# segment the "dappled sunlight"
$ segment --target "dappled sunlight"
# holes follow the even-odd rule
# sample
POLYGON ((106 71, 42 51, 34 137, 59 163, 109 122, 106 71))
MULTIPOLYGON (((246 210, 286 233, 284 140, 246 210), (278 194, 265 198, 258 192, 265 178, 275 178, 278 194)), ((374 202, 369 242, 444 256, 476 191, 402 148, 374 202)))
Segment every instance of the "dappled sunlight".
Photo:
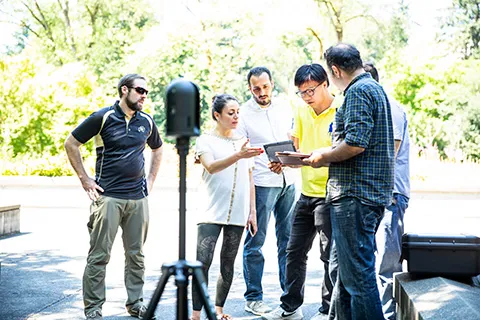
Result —
POLYGON ((401 295, 400 300, 402 301, 399 306, 402 311, 402 316, 409 318, 438 319, 477 319, 480 314, 480 310, 478 310, 479 296, 480 292, 478 288, 472 287, 470 284, 441 277, 435 277, 417 278, 410 274, 404 273, 399 276, 398 283, 400 286, 401 295))
POLYGON ((424 311, 432 310, 436 310, 440 308, 443 304, 451 300, 455 295, 456 289, 449 286, 445 284, 434 290, 423 293, 417 295, 413 294, 411 295, 412 299, 415 299, 415 305, 421 310, 426 310, 424 311))
MULTIPOLYGON (((16 308, 9 310, 9 316, 13 318, 18 318, 23 314, 38 312, 38 309, 28 309, 29 304, 25 302, 32 298, 44 305, 48 305, 56 301, 60 301, 79 294, 81 287, 81 279, 78 274, 69 272, 69 270, 58 266, 68 261, 73 262, 76 258, 59 255, 55 252, 47 250, 42 251, 26 252, 19 254, 0 254, 0 260, 2 261, 1 274, 1 284, 3 297, 8 297, 8 300, 4 300, 4 303, 12 303, 15 301, 16 308)), ((0 318, 7 319, 3 316, 0 310, 0 318)))

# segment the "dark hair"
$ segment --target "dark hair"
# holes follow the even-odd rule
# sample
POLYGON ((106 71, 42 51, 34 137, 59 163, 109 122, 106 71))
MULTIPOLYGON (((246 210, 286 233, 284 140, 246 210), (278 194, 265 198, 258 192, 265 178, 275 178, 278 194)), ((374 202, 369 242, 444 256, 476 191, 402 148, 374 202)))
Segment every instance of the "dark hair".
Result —
POLYGON ((267 73, 268 76, 270 81, 272 81, 272 78, 270 70, 268 68, 261 66, 257 66, 259 67, 255 67, 250 70, 247 76, 247 80, 249 87, 250 85, 250 80, 252 76, 260 77, 258 76, 262 75, 260 74, 267 73))
POLYGON ((363 67, 366 72, 370 73, 374 80, 375 79, 378 83, 379 81, 379 76, 378 71, 374 65, 373 62, 367 62, 365 63, 364 63, 363 67))
POLYGON ((319 64, 313 63, 315 64, 307 64, 300 67, 296 72, 294 80, 294 84, 298 87, 305 83, 309 81, 314 81, 320 84, 327 80, 327 87, 329 84, 329 82, 327 74, 324 68, 319 64))
POLYGON ((350 44, 342 43, 338 43, 338 44, 327 49, 324 55, 324 57, 330 70, 333 71, 331 66, 335 66, 349 74, 351 74, 357 70, 363 68, 362 60, 359 52, 356 47, 350 44))
POLYGON ((216 112, 221 113, 223 109, 229 101, 235 101, 238 103, 240 102, 233 95, 227 94, 216 94, 212 99, 212 117, 216 122, 217 120, 214 114, 216 112))
POLYGON ((145 77, 142 76, 138 74, 126 74, 128 75, 124 75, 120 80, 117 87, 120 99, 122 96, 122 89, 120 89, 124 86, 128 86, 126 87, 130 88, 132 87, 135 80, 137 79, 141 79, 146 81, 145 77))

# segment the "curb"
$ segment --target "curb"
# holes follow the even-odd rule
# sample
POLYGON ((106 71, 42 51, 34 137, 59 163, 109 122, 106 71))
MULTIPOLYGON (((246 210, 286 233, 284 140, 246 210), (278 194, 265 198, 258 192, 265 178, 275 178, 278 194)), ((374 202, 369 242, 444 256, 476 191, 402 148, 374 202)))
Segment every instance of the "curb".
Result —
MULTIPOLYGON (((52 177, 34 176, 0 176, 0 188, 15 187, 58 187, 81 188, 81 185, 77 177, 73 176, 52 177)), ((480 195, 480 186, 449 186, 450 189, 441 188, 437 186, 429 186, 422 183, 417 184, 413 181, 411 188, 411 193, 419 193, 423 194, 427 193, 446 194, 459 194, 480 195)), ((155 189, 164 188, 178 188, 179 181, 177 177, 171 177, 159 176, 154 187, 155 189)), ((200 179, 195 177, 196 178, 187 178, 187 186, 188 190, 198 190, 198 186, 200 185, 200 179)))

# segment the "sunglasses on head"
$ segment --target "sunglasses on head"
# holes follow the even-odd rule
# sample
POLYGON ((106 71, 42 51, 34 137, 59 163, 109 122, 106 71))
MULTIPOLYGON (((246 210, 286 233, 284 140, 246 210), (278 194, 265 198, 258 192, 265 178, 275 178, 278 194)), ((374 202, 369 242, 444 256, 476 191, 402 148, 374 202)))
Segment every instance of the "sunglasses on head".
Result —
POLYGON ((148 95, 148 90, 145 89, 141 87, 129 87, 127 88, 133 89, 138 93, 142 95, 144 94, 148 95))

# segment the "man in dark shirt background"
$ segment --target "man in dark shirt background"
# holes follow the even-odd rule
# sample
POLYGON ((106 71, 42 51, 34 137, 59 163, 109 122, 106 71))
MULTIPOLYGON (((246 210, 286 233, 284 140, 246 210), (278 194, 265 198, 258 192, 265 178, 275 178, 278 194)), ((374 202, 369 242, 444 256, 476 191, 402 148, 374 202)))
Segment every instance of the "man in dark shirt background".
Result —
MULTIPOLYGON (((392 320, 396 319, 396 304, 393 294, 393 273, 402 271, 401 253, 402 249, 402 236, 404 232, 404 217, 408 204, 410 196, 409 152, 410 148, 410 143, 408 131, 408 122, 406 113, 402 106, 395 100, 389 97, 391 108, 393 126, 395 149, 395 180, 392 201, 390 205, 386 206, 384 216, 376 233, 376 270, 378 274, 378 287, 383 308, 385 319, 392 320)), ((365 71, 370 73, 375 80, 379 83, 379 74, 377 68, 370 62, 366 62, 364 66, 365 71)))
POLYGON ((148 230, 149 214, 147 196, 151 190, 158 172, 162 155, 162 141, 152 117, 141 111, 148 92, 145 78, 137 74, 127 74, 119 81, 118 90, 120 100, 113 105, 93 113, 66 138, 65 147, 70 162, 78 176, 84 189, 92 201, 90 218, 87 225, 90 236, 90 246, 83 278, 83 296, 86 319, 102 319, 102 306, 105 301, 105 273, 114 240, 119 226, 121 226, 125 255, 125 284, 128 296, 126 306, 128 313, 135 317, 141 318, 146 311, 143 300, 144 270, 145 272, 143 249, 148 230), (93 137, 95 142, 97 159, 95 179, 89 177, 85 170, 79 148, 93 137), (152 149, 151 164, 147 177, 145 177, 145 162, 143 154, 146 143, 152 149))
POLYGON ((335 119, 331 150, 314 152, 305 162, 316 168, 330 164, 326 200, 331 206, 331 216, 334 245, 332 255, 338 259, 338 271, 332 296, 331 313, 335 312, 336 319, 354 319, 371 320, 384 319, 376 281, 375 264, 375 233, 383 214, 385 206, 391 204, 394 177, 394 140, 390 105, 383 89, 369 74, 365 73, 359 51, 354 46, 340 43, 328 49, 324 55, 330 72, 331 80, 345 96, 344 103, 337 111, 335 119))

